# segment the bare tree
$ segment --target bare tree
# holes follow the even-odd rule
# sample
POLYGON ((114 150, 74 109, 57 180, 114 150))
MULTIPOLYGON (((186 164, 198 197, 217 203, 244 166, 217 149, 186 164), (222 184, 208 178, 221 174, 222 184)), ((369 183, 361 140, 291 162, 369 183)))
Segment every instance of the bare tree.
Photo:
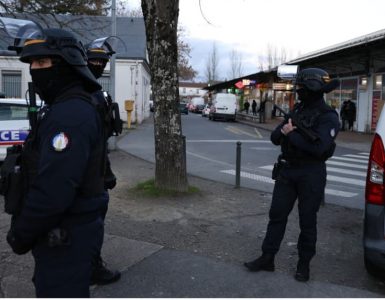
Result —
POLYGON ((210 52, 206 62, 205 75, 206 79, 208 83, 211 83, 218 80, 219 78, 218 72, 219 66, 219 59, 217 47, 215 41, 213 44, 212 51, 210 52))
POLYGON ((289 58, 289 56, 287 51, 283 46, 279 51, 276 46, 269 44, 267 46, 265 55, 260 55, 258 64, 260 70, 268 70, 286 62, 289 58))
POLYGON ((179 8, 179 0, 141 0, 141 4, 144 17, 147 37, 147 48, 149 53, 150 67, 152 75, 152 87, 155 107, 154 118, 155 154, 155 185, 160 188, 182 191, 186 191, 188 187, 186 167, 186 158, 185 139, 182 134, 181 119, 178 105, 179 103, 178 73, 177 66, 178 59, 177 38, 177 31, 179 8))
POLYGON ((238 50, 233 49, 230 53, 230 63, 231 69, 229 75, 228 73, 229 78, 237 78, 242 76, 243 74, 243 59, 242 54, 237 51, 238 50))

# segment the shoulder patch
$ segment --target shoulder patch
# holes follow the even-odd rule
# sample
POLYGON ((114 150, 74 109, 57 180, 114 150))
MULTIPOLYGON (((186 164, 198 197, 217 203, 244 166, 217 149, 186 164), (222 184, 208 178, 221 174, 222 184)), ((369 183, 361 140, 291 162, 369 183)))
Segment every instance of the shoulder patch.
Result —
POLYGON ((56 152, 61 152, 68 148, 69 147, 69 143, 70 141, 68 135, 63 132, 61 132, 53 136, 51 143, 53 148, 56 152))
POLYGON ((336 134, 336 132, 334 128, 333 127, 330 131, 331 138, 332 136, 334 138, 336 134))

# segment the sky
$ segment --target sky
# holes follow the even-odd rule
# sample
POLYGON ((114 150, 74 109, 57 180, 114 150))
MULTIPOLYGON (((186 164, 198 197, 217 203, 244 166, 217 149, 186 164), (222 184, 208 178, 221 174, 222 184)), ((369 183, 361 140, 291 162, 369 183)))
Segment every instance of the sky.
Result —
MULTIPOLYGON (((205 81, 204 71, 207 64, 207 60, 215 43, 219 56, 219 74, 221 80, 230 79, 230 51, 235 50, 242 55, 243 75, 259 72, 260 58, 266 56, 268 44, 280 51, 284 49, 290 59, 364 35, 380 30, 385 29, 385 0, 242 0, 179 0, 179 23, 185 30, 184 40, 192 47, 190 62, 194 69, 199 73, 195 81, 205 81)), ((125 0, 129 7, 135 8, 140 7, 140 0, 125 0)))

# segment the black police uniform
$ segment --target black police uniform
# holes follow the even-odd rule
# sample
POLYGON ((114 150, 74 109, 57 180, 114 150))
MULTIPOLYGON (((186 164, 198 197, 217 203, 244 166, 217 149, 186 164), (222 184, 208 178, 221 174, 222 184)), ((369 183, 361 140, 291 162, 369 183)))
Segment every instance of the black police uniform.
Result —
POLYGON ((273 177, 276 181, 274 188, 266 235, 262 245, 263 254, 255 260, 244 264, 250 271, 274 271, 274 256, 278 251, 285 232, 288 218, 296 200, 298 199, 298 204, 300 232, 297 245, 299 257, 295 278, 300 281, 309 281, 309 264, 316 251, 317 229, 317 213, 324 198, 324 191, 326 183, 326 166, 325 161, 332 156, 335 149, 335 141, 339 128, 338 114, 324 102, 323 94, 331 91, 338 86, 339 80, 330 80, 329 75, 321 69, 309 68, 301 71, 296 81, 300 88, 296 91, 302 103, 296 104, 290 115, 271 133, 271 141, 276 145, 281 145, 282 153, 279 157, 273 171, 273 177), (298 127, 284 135, 282 130, 290 117, 295 121, 293 125, 298 127))
POLYGON ((299 257, 309 261, 314 256, 317 236, 317 215, 321 202, 324 198, 324 191, 326 183, 326 164, 327 154, 333 147, 335 137, 338 133, 339 123, 337 113, 325 104, 323 98, 319 98, 307 106, 302 103, 296 107, 295 112, 302 120, 306 120, 309 128, 318 136, 317 142, 312 142, 296 130, 292 131, 286 136, 282 134, 281 129, 287 122, 282 123, 271 133, 271 141, 276 145, 281 145, 282 154, 281 156, 282 168, 274 186, 272 202, 269 214, 270 219, 262 248, 263 252, 273 254, 277 253, 285 232, 287 220, 297 198, 301 232, 297 243, 299 257))
POLYGON ((35 267, 33 279, 37 297, 89 297, 89 288, 93 260, 102 243, 104 231, 101 209, 107 204, 103 194, 105 155, 104 135, 100 116, 91 98, 91 93, 101 88, 94 77, 87 68, 84 48, 71 33, 60 29, 44 29, 17 40, 26 41, 19 52, 21 61, 28 63, 35 57, 51 58, 52 66, 41 68, 31 68, 30 71, 36 91, 47 105, 41 110, 37 125, 28 136, 22 150, 20 171, 23 175, 23 184, 20 188, 25 190, 22 209, 12 217, 11 228, 6 239, 16 254, 23 254, 31 250, 35 261, 35 267))

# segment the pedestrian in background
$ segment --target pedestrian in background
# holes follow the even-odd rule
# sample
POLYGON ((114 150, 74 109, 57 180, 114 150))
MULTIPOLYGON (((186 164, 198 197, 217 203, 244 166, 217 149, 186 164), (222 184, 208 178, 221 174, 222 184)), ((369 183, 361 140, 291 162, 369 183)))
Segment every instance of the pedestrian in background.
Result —
POLYGON ((356 106, 354 102, 353 103, 350 99, 347 101, 346 110, 346 118, 348 122, 348 129, 349 131, 353 131, 353 128, 354 122, 356 119, 356 106))
POLYGON ((291 117, 285 120, 271 133, 271 140, 274 145, 281 145, 281 153, 273 171, 273 177, 276 181, 274 187, 266 234, 262 246, 262 255, 255 260, 244 264, 250 271, 275 271, 274 259, 285 233, 288 217, 298 197, 298 204, 300 233, 297 245, 299 259, 295 275, 295 279, 299 281, 308 281, 310 276, 310 262, 316 251, 317 229, 317 213, 324 196, 324 191, 326 183, 326 166, 325 161, 332 156, 335 149, 335 139, 339 130, 338 117, 334 110, 324 102, 323 94, 334 90, 339 84, 338 80, 330 81, 329 76, 325 71, 315 68, 301 70, 296 81, 298 97, 301 102, 295 105, 292 115, 297 120, 306 123, 306 128, 311 131, 306 134, 299 127, 303 128, 303 124, 293 124, 291 117))
POLYGON ((88 69, 84 47, 70 32, 60 29, 45 29, 34 33, 29 30, 27 37, 18 37, 18 41, 26 41, 20 53, 20 60, 30 65, 30 72, 36 91, 46 104, 39 117, 37 129, 30 133, 23 147, 21 167, 24 184, 20 189, 25 188, 24 203, 20 213, 12 218, 12 224, 7 236, 7 241, 16 254, 25 254, 31 250, 35 263, 33 279, 37 297, 74 297, 78 298, 89 297, 89 288, 93 261, 102 244, 104 229, 101 210, 106 204, 103 195, 103 176, 102 171, 105 158, 105 145, 100 117, 92 101, 91 94, 102 88, 88 69))
POLYGON ((258 110, 259 116, 259 122, 261 123, 265 123, 265 109, 267 98, 266 96, 265 99, 262 101, 258 110))
POLYGON ((345 100, 342 105, 341 108, 340 112, 341 124, 341 131, 345 131, 345 129, 347 121, 347 101, 345 100))
POLYGON ((254 116, 256 115, 257 111, 257 104, 255 100, 256 99, 253 99, 252 106, 252 112, 254 116))
POLYGON ((247 114, 249 113, 250 102, 249 104, 248 100, 246 100, 244 104, 244 109, 247 114))

